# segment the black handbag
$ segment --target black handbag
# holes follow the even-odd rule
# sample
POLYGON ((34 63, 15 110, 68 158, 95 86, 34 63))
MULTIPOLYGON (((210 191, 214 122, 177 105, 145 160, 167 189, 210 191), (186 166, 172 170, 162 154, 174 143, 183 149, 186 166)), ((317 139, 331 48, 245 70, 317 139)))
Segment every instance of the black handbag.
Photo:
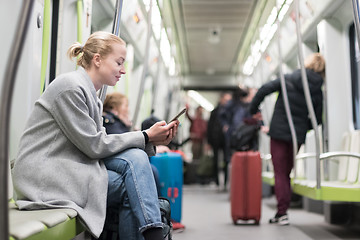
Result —
POLYGON ((234 132, 231 133, 230 141, 230 145, 231 149, 233 149, 237 151, 241 151, 258 150, 258 132, 260 128, 260 124, 250 124, 246 122, 241 122, 237 127, 234 132))
MULTIPOLYGON (((115 240, 119 239, 119 235, 118 231, 119 225, 119 218, 117 212, 113 211, 112 212, 110 208, 108 208, 106 217, 105 224, 103 231, 98 240, 115 240)), ((171 216, 171 209, 169 200, 165 198, 159 196, 158 200, 161 214, 161 218, 163 225, 163 235, 164 239, 171 240, 172 240, 172 236, 171 233, 172 229, 171 216)))
POLYGON ((164 224, 163 229, 163 235, 164 239, 172 240, 172 236, 171 233, 172 229, 171 214, 171 208, 169 200, 163 197, 158 197, 159 201, 161 216, 162 223, 164 224))

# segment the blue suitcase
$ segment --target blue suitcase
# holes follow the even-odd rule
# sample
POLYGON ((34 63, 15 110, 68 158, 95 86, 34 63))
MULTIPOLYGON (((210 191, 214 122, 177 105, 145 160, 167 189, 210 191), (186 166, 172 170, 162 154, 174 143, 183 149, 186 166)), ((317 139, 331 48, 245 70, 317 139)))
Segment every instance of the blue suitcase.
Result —
POLYGON ((180 154, 176 153, 168 152, 170 153, 161 153, 151 157, 150 161, 157 169, 159 173, 160 189, 160 195, 166 198, 170 201, 171 207, 171 219, 177 222, 181 223, 182 199, 183 173, 183 165, 182 158, 180 154))

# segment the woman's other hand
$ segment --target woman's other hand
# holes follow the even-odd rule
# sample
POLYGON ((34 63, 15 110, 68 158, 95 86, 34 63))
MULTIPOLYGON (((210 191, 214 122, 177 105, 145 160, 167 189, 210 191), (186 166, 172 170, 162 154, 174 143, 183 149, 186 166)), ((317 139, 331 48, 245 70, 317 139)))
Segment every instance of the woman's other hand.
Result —
POLYGON ((265 133, 266 135, 269 131, 269 127, 267 126, 261 126, 261 132, 265 133))

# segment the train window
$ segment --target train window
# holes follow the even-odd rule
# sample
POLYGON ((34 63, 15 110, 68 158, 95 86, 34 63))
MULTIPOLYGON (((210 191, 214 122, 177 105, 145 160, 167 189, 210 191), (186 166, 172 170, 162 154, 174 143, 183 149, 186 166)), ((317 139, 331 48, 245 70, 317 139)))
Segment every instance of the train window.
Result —
POLYGON ((350 51, 351 72, 352 90, 352 100, 353 118, 354 128, 356 129, 360 129, 360 93, 359 84, 360 56, 359 47, 354 24, 352 24, 349 29, 350 51))

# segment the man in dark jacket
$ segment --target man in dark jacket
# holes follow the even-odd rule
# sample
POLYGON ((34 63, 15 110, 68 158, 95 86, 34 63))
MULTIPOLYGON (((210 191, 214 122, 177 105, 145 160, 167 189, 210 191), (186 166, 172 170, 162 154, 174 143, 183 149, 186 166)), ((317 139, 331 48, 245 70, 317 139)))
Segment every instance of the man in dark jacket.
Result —
POLYGON ((225 136, 225 145, 224 149, 225 153, 224 169, 223 167, 224 173, 224 186, 226 191, 226 185, 228 177, 228 164, 230 163, 233 150, 232 150, 230 145, 232 133, 236 130, 237 126, 243 122, 247 118, 251 117, 251 115, 248 108, 252 98, 254 95, 254 89, 250 89, 246 87, 238 87, 233 93, 232 98, 224 107, 220 109, 219 114, 223 132, 225 136))
POLYGON ((225 92, 221 94, 220 98, 219 103, 216 108, 212 111, 208 122, 207 129, 207 138, 208 142, 211 146, 213 151, 214 171, 214 174, 216 185, 219 186, 218 171, 219 162, 218 161, 219 155, 219 151, 222 151, 224 155, 224 161, 226 160, 224 146, 225 148, 225 137, 223 132, 221 123, 220 118, 220 112, 221 110, 232 97, 230 93, 225 92))
MULTIPOLYGON (((278 203, 276 216, 270 219, 269 223, 277 223, 281 225, 288 225, 289 222, 287 214, 287 210, 290 204, 291 197, 290 174, 293 167, 293 154, 292 139, 289 125, 284 105, 284 100, 281 91, 281 84, 279 78, 263 85, 258 91, 251 103, 250 108, 250 113, 254 114, 259 111, 258 108, 260 104, 266 96, 274 92, 280 92, 276 102, 270 126, 269 134, 271 138, 271 151, 275 177, 275 193, 278 203)), ((305 141, 307 131, 312 128, 305 99, 300 70, 296 70, 291 74, 285 76, 287 93, 289 99, 289 103, 297 137, 298 146, 300 147, 305 141)), ((315 53, 308 58, 305 63, 306 70, 312 101, 318 124, 321 124, 322 110, 322 103, 323 99, 322 90, 323 78, 325 74, 325 60, 319 53, 315 53)))

